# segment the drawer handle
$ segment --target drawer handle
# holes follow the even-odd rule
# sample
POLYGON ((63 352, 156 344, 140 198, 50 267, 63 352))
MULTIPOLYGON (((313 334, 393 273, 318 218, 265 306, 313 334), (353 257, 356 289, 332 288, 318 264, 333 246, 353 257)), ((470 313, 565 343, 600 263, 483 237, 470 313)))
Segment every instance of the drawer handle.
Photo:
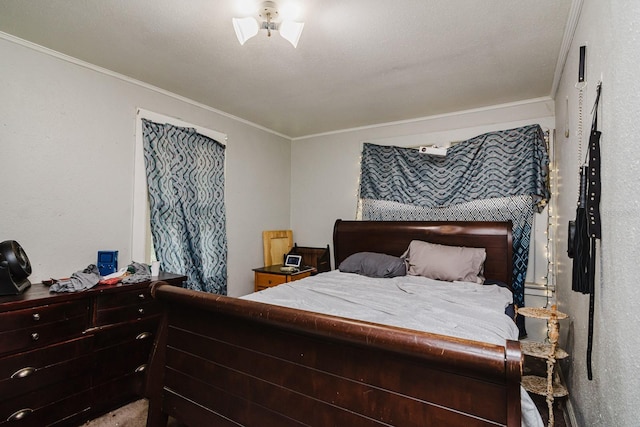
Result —
POLYGON ((14 379, 15 378, 24 378, 29 376, 36 372, 36 368, 30 367, 26 367, 19 370, 12 374, 10 378, 14 379))
POLYGON ((144 312, 145 312, 143 308, 139 308, 138 311, 139 314, 144 314, 144 312))
POLYGON ((139 299, 144 300, 146 298, 145 294, 142 294, 142 293, 138 295, 139 299))
POLYGON ((6 421, 16 421, 24 419, 26 416, 30 415, 33 411, 33 410, 29 408, 25 408, 15 412, 8 417, 6 421))
POLYGON ((32 316, 33 320, 35 321, 39 321, 40 319, 41 318, 39 313, 34 313, 32 316))
POLYGON ((138 334, 135 339, 138 340, 143 340, 148 338, 152 336, 152 333, 148 332, 144 332, 139 334, 138 334))
POLYGON ((38 341, 40 337, 38 333, 33 333, 32 332, 31 337, 33 341, 38 341))
POLYGON ((272 284, 272 281, 270 280, 268 280, 268 284, 272 284))
POLYGON ((144 372, 146 369, 147 365, 145 364, 138 366, 135 370, 136 373, 144 372))

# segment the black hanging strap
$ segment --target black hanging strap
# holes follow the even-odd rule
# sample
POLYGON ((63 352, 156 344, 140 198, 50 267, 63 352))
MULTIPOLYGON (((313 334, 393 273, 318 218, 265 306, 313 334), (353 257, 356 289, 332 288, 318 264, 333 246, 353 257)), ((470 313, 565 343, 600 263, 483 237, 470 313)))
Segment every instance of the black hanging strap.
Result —
MULTIPOLYGON (((594 318, 595 296, 594 275, 590 275, 590 285, 591 289, 589 300, 589 315, 588 332, 587 353, 586 358, 588 379, 592 380, 593 376, 592 367, 592 354, 593 340, 594 318)), ((591 238, 591 244, 592 256, 590 262, 590 268, 593 273, 595 270, 595 259, 596 245, 595 238, 591 238)))
POLYGON ((597 112, 601 90, 601 82, 597 87, 597 93, 593 113, 593 119, 589 142, 588 157, 588 188, 586 202, 586 209, 588 217, 588 233, 590 237, 600 239, 601 235, 600 201, 601 185, 600 166, 601 162, 600 157, 600 139, 601 133, 597 129, 597 112))
POLYGON ((590 241, 590 246, 589 263, 587 272, 589 293, 590 294, 589 311, 588 339, 587 348, 587 369, 588 379, 592 380, 593 376, 592 367, 592 355, 594 322, 595 290, 596 248, 596 239, 601 238, 600 198, 601 189, 600 166, 601 161, 600 156, 600 139, 601 133, 597 129, 597 112, 601 91, 601 82, 597 87, 597 93, 593 113, 594 117, 593 120, 589 143, 588 158, 587 196, 586 200, 587 224, 587 230, 590 241))
POLYGON ((569 256, 573 258, 572 282, 572 290, 585 294, 589 294, 589 316, 587 354, 587 367, 588 379, 592 380, 592 357, 594 318, 595 296, 596 244, 596 239, 601 239, 601 220, 600 213, 601 183, 600 168, 601 164, 600 153, 600 141, 601 133, 597 129, 597 113, 601 92, 601 82, 597 87, 597 93, 593 111, 593 118, 586 161, 580 170, 580 190, 575 221, 569 223, 569 232, 571 241, 568 250, 569 256))

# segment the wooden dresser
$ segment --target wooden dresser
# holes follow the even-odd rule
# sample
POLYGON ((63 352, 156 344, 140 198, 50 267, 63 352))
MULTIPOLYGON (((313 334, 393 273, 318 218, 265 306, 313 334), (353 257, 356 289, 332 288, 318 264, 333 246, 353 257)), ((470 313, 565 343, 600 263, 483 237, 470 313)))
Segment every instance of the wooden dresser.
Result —
MULTIPOLYGON (((85 292, 53 294, 43 284, 35 284, 21 295, 0 297, 0 406, 0 426, 77 426, 86 420, 144 396, 145 374, 151 348, 161 315, 161 305, 149 295, 149 281, 139 284, 108 286, 99 286, 85 292)), ((185 277, 161 272, 159 279, 179 286, 185 277)))

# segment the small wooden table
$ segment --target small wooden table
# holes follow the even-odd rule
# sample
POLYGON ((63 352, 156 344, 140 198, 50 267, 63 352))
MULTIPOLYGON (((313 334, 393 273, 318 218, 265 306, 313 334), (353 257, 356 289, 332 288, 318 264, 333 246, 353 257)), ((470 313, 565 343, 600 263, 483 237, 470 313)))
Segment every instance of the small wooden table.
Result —
POLYGON ((309 276, 316 271, 314 267, 301 267, 298 271, 292 272, 284 272, 279 269, 284 265, 277 265, 267 266, 254 269, 255 275, 254 290, 259 291, 271 287, 301 279, 309 276))
POLYGON ((556 375, 554 371, 556 360, 568 357, 568 353, 557 346, 559 335, 558 319, 567 319, 567 314, 557 311, 556 305, 552 305, 551 308, 537 308, 523 307, 517 309, 517 313, 526 317, 545 319, 547 320, 548 337, 549 343, 525 342, 520 343, 523 354, 542 359, 546 359, 547 369, 547 378, 530 375, 522 376, 522 385, 526 390, 546 397, 549 414, 548 423, 548 427, 554 427, 554 422, 553 403, 555 398, 569 395, 567 389, 554 378, 556 375))

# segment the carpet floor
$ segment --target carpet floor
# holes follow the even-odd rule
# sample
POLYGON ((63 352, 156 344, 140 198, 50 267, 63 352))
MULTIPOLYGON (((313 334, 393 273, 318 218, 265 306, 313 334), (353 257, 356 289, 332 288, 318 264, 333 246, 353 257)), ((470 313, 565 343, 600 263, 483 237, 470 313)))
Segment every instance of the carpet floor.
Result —
POLYGON ((147 401, 143 399, 139 400, 112 411, 96 419, 87 422, 82 426, 93 427, 142 427, 146 426, 147 410, 147 401))
POLYGON ((100 417, 87 422, 82 426, 93 427, 145 427, 146 425, 148 403, 145 399, 141 399, 112 411, 100 417))
MULTIPOLYGON (((102 416, 82 424, 82 427, 146 427, 148 404, 147 399, 141 399, 114 410, 102 416)), ((183 425, 174 420, 170 416, 166 427, 180 427, 183 425)))

